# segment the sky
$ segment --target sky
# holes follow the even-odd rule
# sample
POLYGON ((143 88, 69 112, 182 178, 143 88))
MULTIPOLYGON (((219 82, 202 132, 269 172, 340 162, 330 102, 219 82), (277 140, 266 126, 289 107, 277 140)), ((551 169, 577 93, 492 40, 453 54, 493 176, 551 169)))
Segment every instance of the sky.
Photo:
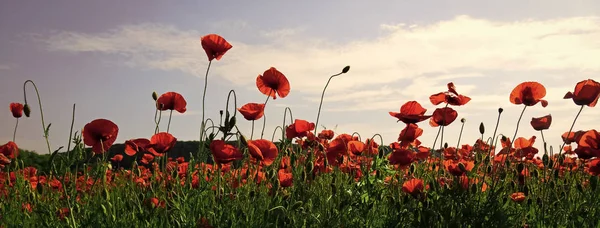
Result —
MULTIPOLYGON (((430 115, 437 108, 429 100, 430 95, 447 90, 446 84, 453 81, 458 92, 473 99, 465 106, 455 107, 459 115, 456 121, 445 129, 444 141, 455 147, 461 129, 460 118, 466 118, 461 144, 472 144, 479 136, 479 123, 484 122, 486 129, 486 138, 490 136, 497 118, 497 108, 504 108, 498 132, 513 137, 522 106, 509 103, 509 94, 520 82, 537 81, 547 88, 548 107, 528 107, 519 126, 518 137, 537 137, 535 146, 542 147, 541 137, 529 124, 531 118, 552 114, 553 124, 544 134, 550 145, 559 146, 561 134, 568 130, 579 108, 570 100, 562 99, 565 93, 573 90, 577 82, 590 78, 600 81, 600 1, 519 0, 493 1, 466 0, 454 1, 360 1, 356 0, 306 1, 117 1, 79 1, 73 0, 33 1, 0 1, 0 102, 5 108, 0 114, 0 145, 12 140, 15 121, 8 108, 11 102, 23 102, 23 83, 29 79, 35 81, 41 96, 45 121, 52 124, 49 137, 52 151, 67 146, 73 107, 76 103, 74 131, 81 131, 85 124, 99 118, 109 119, 119 126, 118 143, 135 138, 150 138, 154 132, 154 104, 151 93, 179 92, 187 101, 187 113, 173 113, 170 131, 178 140, 198 140, 202 108, 202 92, 208 59, 201 46, 200 37, 212 33, 219 34, 234 46, 221 60, 211 64, 205 110, 207 117, 219 121, 219 110, 225 110, 228 91, 235 89, 238 107, 250 102, 263 103, 266 97, 255 86, 256 77, 273 66, 288 77, 292 92, 286 97, 268 101, 265 112, 267 123, 264 137, 270 139, 276 127, 283 124, 283 114, 286 106, 292 110, 294 118, 315 122, 321 93, 329 76, 340 72, 345 65, 352 66, 348 73, 333 79, 326 92, 319 124, 338 133, 360 133, 363 139, 380 133, 386 145, 395 141, 405 125, 389 115, 390 111, 398 112, 403 103, 414 100, 422 104, 430 115)), ((16 141, 20 148, 47 153, 35 92, 28 84, 25 90, 32 110, 31 118, 20 118, 16 141)), ((585 107, 576 124, 574 130, 599 129, 600 108, 585 107)), ((432 144, 438 130, 422 121, 424 133, 420 139, 426 147, 432 144)), ((237 122, 243 135, 250 136, 251 123, 240 118, 237 122)), ((263 120, 255 122, 254 138, 260 137, 263 120)), ((163 119, 160 130, 165 130, 167 120, 163 119)))

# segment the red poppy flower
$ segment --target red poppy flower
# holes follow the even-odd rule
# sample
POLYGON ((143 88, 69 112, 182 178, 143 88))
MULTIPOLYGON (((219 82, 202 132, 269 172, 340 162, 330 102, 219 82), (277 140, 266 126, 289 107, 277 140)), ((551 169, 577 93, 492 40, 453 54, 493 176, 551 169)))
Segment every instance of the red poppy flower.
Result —
POLYGON ((139 138, 137 139, 129 140, 125 141, 125 153, 129 156, 135 156, 137 153, 142 152, 142 153, 147 151, 147 149, 150 144, 150 140, 143 138, 139 138))
POLYGON ((0 153, 6 156, 6 157, 10 159, 16 159, 14 158, 18 157, 19 151, 17 144, 12 141, 10 141, 5 144, 1 146, 0 147, 0 153))
POLYGON ((415 152, 405 148, 398 148, 391 152, 388 157, 389 163, 392 165, 398 165, 402 167, 404 167, 410 165, 414 160, 416 156, 415 152))
POLYGON ((113 158, 111 158, 112 161, 117 162, 117 163, 122 161, 123 159, 123 155, 119 154, 115 155, 114 154, 113 158))
POLYGON ((214 59, 220 60, 225 53, 230 49, 232 48, 232 45, 229 43, 222 37, 218 35, 214 34, 210 34, 205 36, 201 37, 201 42, 202 46, 206 53, 209 61, 211 61, 214 59))
POLYGON ((242 155, 237 148, 231 145, 226 144, 223 140, 213 140, 210 145, 210 149, 214 157, 216 163, 226 164, 231 162, 235 160, 239 160, 242 159, 242 155))
POLYGON ((116 124, 109 120, 103 119, 97 119, 85 125, 83 131, 83 139, 86 146, 92 146, 92 151, 97 154, 101 154, 107 151, 112 145, 116 139, 118 134, 119 129, 116 124))
POLYGON ((348 149, 348 151, 355 155, 359 155, 366 149, 366 145, 362 142, 358 141, 351 141, 347 143, 348 149))
POLYGON ((155 155, 156 156, 161 156, 169 150, 174 146, 177 140, 177 139, 170 134, 170 133, 165 132, 161 132, 152 136, 150 140, 150 144, 148 146, 148 151, 155 155))
POLYGON ((545 87, 541 84, 537 82, 523 82, 514 88, 510 95, 510 102, 514 104, 523 104, 527 106, 531 106, 535 105, 539 102, 541 102, 543 107, 547 107, 548 103, 547 101, 541 99, 546 96, 546 91, 545 87))
POLYGON ((459 106, 464 105, 472 99, 468 97, 457 93, 454 84, 451 82, 447 84, 448 88, 448 91, 435 94, 430 96, 430 101, 431 101, 433 105, 437 105, 443 102, 447 103, 451 105, 459 106))
POLYGON ((460 176, 466 173, 466 172, 470 172, 474 167, 474 162, 472 161, 467 161, 462 159, 458 161, 456 160, 445 160, 444 163, 445 168, 447 169, 449 173, 455 176, 460 176))
POLYGON ((310 131, 314 130, 315 126, 316 125, 305 120, 295 119, 294 123, 290 125, 286 128, 286 138, 291 139, 297 137, 299 138, 306 137, 310 131))
POLYGON ((145 153, 142 157, 141 163, 142 162, 144 164, 149 164, 154 160, 154 156, 153 155, 149 153, 145 153))
POLYGON ((519 203, 524 201, 526 198, 525 194, 522 192, 517 192, 512 194, 511 193, 511 197, 512 201, 519 203))
POLYGON ((5 154, 0 153, 0 169, 4 168, 5 165, 9 165, 11 162, 11 160, 4 155, 5 154))
POLYGON ((536 130, 539 131, 549 129, 550 126, 552 122, 552 117, 551 115, 547 115, 542 117, 536 118, 532 118, 531 122, 530 122, 532 127, 536 130))
POLYGON ((588 159, 594 157, 600 157, 600 133, 595 130, 590 130, 582 134, 578 141, 578 146, 575 150, 575 154, 576 153, 580 159, 588 159))
POLYGON ((423 129, 419 128, 418 125, 414 124, 409 124, 400 132, 399 136, 398 141, 402 143, 403 146, 407 145, 413 142, 419 137, 423 134, 423 129))
POLYGON ((596 104, 600 96, 600 83, 590 79, 579 82, 576 86, 574 92, 568 92, 564 97, 564 99, 572 99, 576 105, 586 105, 593 108, 596 104))
POLYGON ((600 174, 600 158, 597 158, 592 160, 587 163, 588 173, 589 173, 594 176, 599 176, 600 174))
POLYGON ((441 126, 447 126, 457 119, 458 113, 453 109, 449 107, 444 107, 446 108, 437 108, 430 119, 430 126, 434 127, 441 126))
POLYGON ((157 108, 157 109, 162 111, 167 110, 175 110, 180 113, 185 113, 186 111, 186 107, 187 103, 181 94, 174 92, 168 92, 161 95, 156 102, 157 108))
POLYGON ((285 171, 287 170, 281 169, 278 171, 278 175, 279 185, 282 187, 289 187, 293 185, 293 174, 290 172, 285 171))
POLYGON ((265 104, 251 103, 247 103, 237 110, 244 116, 245 120, 257 120, 264 116, 264 112, 265 104))
POLYGON ((277 157, 278 153, 278 150, 274 143, 268 140, 262 139, 256 140, 248 140, 247 142, 250 155, 261 162, 264 166, 270 166, 274 161, 277 157))
POLYGON ((66 207, 59 209, 56 213, 56 214, 59 219, 59 220, 63 220, 70 215, 70 209, 66 207))
POLYGON ((260 92, 268 96, 270 96, 274 99, 276 99, 276 94, 281 98, 285 97, 289 94, 290 90, 290 85, 286 76, 273 67, 271 67, 262 74, 264 75, 258 75, 256 81, 256 85, 260 92))
POLYGON ((513 143, 516 152, 515 156, 522 158, 523 157, 528 157, 533 158, 534 155, 538 153, 538 149, 533 147, 536 138, 537 137, 533 136, 529 139, 522 137, 517 138, 513 143))
POLYGON ((398 118, 398 120, 403 122, 407 124, 412 124, 420 122, 427 119, 431 117, 432 116, 428 116, 424 115, 427 110, 422 107, 417 101, 409 101, 401 106, 400 111, 399 113, 395 112, 389 112, 390 115, 394 117, 398 118))
POLYGON ((587 133, 584 131, 577 131, 575 132, 567 132, 563 133, 561 137, 562 137, 564 143, 569 144, 574 142, 578 142, 581 137, 584 133, 587 133))
POLYGON ((10 110, 12 113, 13 117, 18 118, 22 117, 23 113, 23 108, 24 108, 23 104, 19 103, 10 103, 10 110))
POLYGON ((322 130, 322 132, 318 134, 318 138, 327 140, 331 140, 334 136, 334 132, 331 130, 324 129, 326 130, 322 130))
POLYGON ((402 191, 415 197, 420 194, 424 189, 424 187, 423 180, 419 179, 412 179, 405 182, 404 183, 402 187, 402 191))

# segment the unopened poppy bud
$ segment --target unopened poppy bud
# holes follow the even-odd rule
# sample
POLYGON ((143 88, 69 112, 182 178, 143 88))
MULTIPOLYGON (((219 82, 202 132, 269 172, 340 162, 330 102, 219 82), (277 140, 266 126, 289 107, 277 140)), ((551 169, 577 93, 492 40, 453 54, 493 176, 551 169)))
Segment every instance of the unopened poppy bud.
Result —
POLYGON ((465 118, 461 118, 461 123, 465 123, 466 121, 466 119, 465 118))
POLYGON ((521 163, 520 162, 517 166, 517 171, 519 174, 523 171, 524 167, 525 166, 521 163))
POLYGON ((157 93, 155 91, 152 93, 152 97, 154 101, 157 101, 158 97, 157 93))
POLYGON ((492 167, 490 166, 487 167, 487 172, 490 173, 492 172, 492 167))
POLYGON ((507 141, 507 137, 503 135, 501 138, 502 141, 507 141))
POLYGON ((26 103, 23 108, 23 111, 26 117, 30 117, 30 113, 31 111, 29 105, 26 103))
POLYGON ((465 165, 461 162, 459 162, 458 165, 459 169, 463 172, 466 172, 467 171, 465 165))
POLYGON ((503 108, 499 108, 498 111, 500 113, 504 112, 503 111, 503 108))
POLYGON ((220 115, 221 116, 222 116, 224 112, 225 111, 221 110, 219 111, 220 115))
POLYGON ((345 66, 342 71, 342 73, 347 73, 349 71, 350 67, 351 66, 345 66))
POLYGON ((415 170, 415 165, 413 164, 412 163, 409 170, 409 174, 413 174, 415 170))
POLYGON ((483 122, 481 122, 479 126, 479 131, 481 135, 482 133, 482 136, 485 132, 485 128, 483 122))
POLYGON ((448 142, 444 143, 444 148, 447 149, 448 147, 448 143, 446 143, 448 142))

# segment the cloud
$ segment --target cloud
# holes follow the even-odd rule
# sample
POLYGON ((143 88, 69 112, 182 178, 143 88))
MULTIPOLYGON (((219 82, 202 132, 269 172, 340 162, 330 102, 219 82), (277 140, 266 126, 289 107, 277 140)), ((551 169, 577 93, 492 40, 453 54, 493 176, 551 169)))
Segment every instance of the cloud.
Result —
MULTIPOLYGON (((418 100, 431 112, 435 109, 428 99, 431 94, 448 90, 445 85, 451 81, 456 84, 458 92, 474 98, 467 106, 457 107, 460 117, 471 114, 470 124, 495 121, 496 109, 504 106, 506 118, 517 118, 521 108, 508 103, 508 94, 519 83, 525 81, 539 81, 547 87, 548 108, 532 108, 521 123, 522 129, 530 117, 554 113, 556 133, 568 130, 572 116, 564 107, 574 107, 571 101, 562 99, 563 94, 572 89, 578 80, 597 77, 600 72, 600 17, 575 17, 544 20, 496 21, 462 15, 435 23, 409 25, 404 23, 379 25, 382 32, 378 37, 342 43, 320 37, 307 38, 302 34, 308 27, 271 30, 250 29, 251 25, 241 21, 222 24, 227 31, 241 30, 255 34, 233 34, 225 38, 234 46, 219 62, 219 67, 211 68, 211 77, 220 77, 239 87, 253 87, 255 77, 273 65, 288 77, 294 93, 301 93, 303 101, 315 104, 319 102, 323 87, 329 76, 338 72, 346 65, 352 66, 350 72, 332 80, 326 92, 324 111, 335 113, 353 111, 359 113, 376 110, 386 116, 388 111, 396 111, 407 100, 418 100), (260 42, 244 40, 248 36, 261 38, 260 42)), ((100 53, 117 57, 131 67, 169 71, 178 71, 202 78, 208 62, 199 40, 203 33, 195 30, 181 30, 174 26, 161 24, 136 24, 122 26, 109 31, 97 33, 83 33, 71 31, 62 31, 51 35, 44 40, 49 50, 78 53, 87 52, 100 53)), ((356 124, 344 127, 340 125, 340 129, 373 130, 366 125, 356 124)), ((588 124, 598 120, 597 110, 583 116, 590 119, 580 122, 588 124)), ((383 126, 396 120, 367 119, 383 126)), ((508 126, 500 129, 510 132, 514 127, 512 120, 508 126)), ((536 134, 532 130, 524 130, 522 134, 536 134)), ((343 116, 336 121, 349 122, 343 116)), ((398 136, 390 134, 385 138, 392 139, 398 136)))
POLYGON ((0 70, 11 70, 12 69, 9 65, 5 64, 0 64, 0 70))

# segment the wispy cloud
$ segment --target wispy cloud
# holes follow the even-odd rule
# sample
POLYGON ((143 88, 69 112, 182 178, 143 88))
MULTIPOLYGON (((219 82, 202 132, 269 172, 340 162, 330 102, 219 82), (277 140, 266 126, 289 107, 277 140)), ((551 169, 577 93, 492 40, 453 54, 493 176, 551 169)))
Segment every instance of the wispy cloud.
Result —
MULTIPOLYGON (((509 106, 508 95, 514 86, 523 81, 539 81, 547 86, 550 106, 542 111, 532 111, 531 116, 561 110, 562 104, 571 106, 572 102, 561 99, 565 92, 572 89, 578 80, 596 77, 600 71, 600 17, 577 17, 548 20, 495 21, 466 16, 458 16, 451 19, 429 24, 383 24, 379 27, 383 32, 376 39, 365 39, 344 43, 318 38, 308 38, 300 36, 306 28, 294 28, 274 30, 256 30, 253 36, 277 40, 277 42, 252 43, 237 37, 227 38, 234 47, 219 61, 219 67, 211 69, 212 74, 241 87, 253 87, 255 76, 274 65, 289 78, 294 92, 302 93, 305 101, 317 103, 329 75, 339 72, 343 66, 352 65, 351 72, 334 79, 327 91, 325 110, 338 112, 376 110, 384 112, 397 110, 401 104, 408 100, 418 100, 432 111, 432 105, 428 101, 429 95, 446 90, 446 83, 454 81, 458 91, 473 98, 472 102, 460 109, 461 114, 471 114, 475 123, 491 116, 480 114, 485 110, 491 112, 501 106, 509 106)), ((124 25, 103 33, 58 32, 44 40, 50 50, 73 52, 97 52, 118 57, 132 67, 170 71, 179 71, 196 76, 202 76, 207 62, 199 40, 203 33, 195 30, 182 30, 170 25, 156 24, 124 25)), ((553 133, 562 133, 569 125, 568 121, 557 121, 571 119, 570 113, 562 112, 554 125, 560 129, 553 133)), ((250 26, 243 21, 225 25, 246 29, 250 26)), ((367 129, 365 125, 356 124, 356 130, 367 129)), ((384 120, 372 120, 383 126, 384 120)), ((597 116, 587 116, 597 121, 597 116)))

